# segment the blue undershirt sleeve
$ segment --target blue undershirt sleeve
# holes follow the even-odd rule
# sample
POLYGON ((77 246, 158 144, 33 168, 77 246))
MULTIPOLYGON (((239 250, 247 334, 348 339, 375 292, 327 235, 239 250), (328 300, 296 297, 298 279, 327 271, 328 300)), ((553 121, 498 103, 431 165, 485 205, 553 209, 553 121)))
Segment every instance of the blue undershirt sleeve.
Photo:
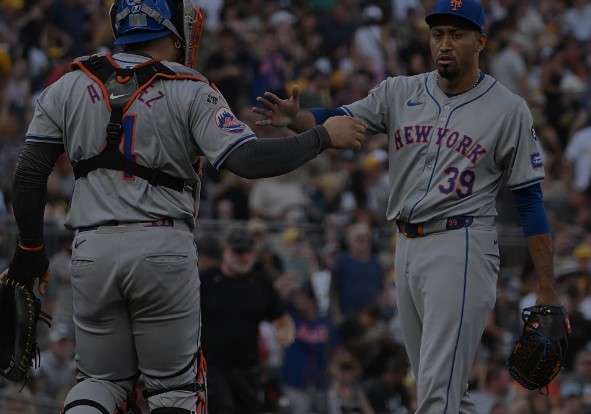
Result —
POLYGON ((539 183, 512 191, 514 196, 514 202, 517 209, 523 232, 526 237, 550 232, 550 226, 547 214, 545 209, 541 185, 539 183))
POLYGON ((339 108, 330 109, 322 108, 312 108, 308 109, 313 115, 316 121, 316 125, 321 125, 329 118, 334 116, 338 116, 347 115, 343 109, 339 108))

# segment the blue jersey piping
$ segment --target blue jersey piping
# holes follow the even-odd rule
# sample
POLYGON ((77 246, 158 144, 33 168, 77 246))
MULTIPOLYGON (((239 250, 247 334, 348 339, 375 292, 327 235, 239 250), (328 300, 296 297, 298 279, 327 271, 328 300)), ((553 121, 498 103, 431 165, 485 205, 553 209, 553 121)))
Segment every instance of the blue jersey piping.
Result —
POLYGON ((38 142, 42 142, 56 144, 61 144, 63 141, 62 137, 38 136, 40 135, 27 135, 25 141, 38 142))
POLYGON ((446 401, 445 408, 443 414, 446 414, 449 403, 449 395, 455 366, 456 356, 461 335, 464 315, 465 305, 466 299, 467 277, 467 269, 469 254, 469 227, 465 227, 465 236, 466 241, 465 258, 463 288, 463 295, 462 299, 461 312, 456 341, 453 354, 451 370, 449 376, 449 378, 446 395, 446 401))

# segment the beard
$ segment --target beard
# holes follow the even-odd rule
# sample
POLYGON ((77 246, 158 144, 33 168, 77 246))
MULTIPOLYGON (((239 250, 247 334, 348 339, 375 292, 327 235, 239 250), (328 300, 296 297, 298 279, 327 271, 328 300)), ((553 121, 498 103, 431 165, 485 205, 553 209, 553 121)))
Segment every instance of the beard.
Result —
POLYGON ((442 66, 443 65, 438 65, 438 72, 441 78, 444 78, 448 80, 452 81, 456 79, 460 76, 460 72, 457 67, 457 66, 448 65, 442 66))
POLYGON ((242 261, 238 262, 239 261, 233 261, 227 265, 235 272, 239 274, 245 274, 249 272, 252 268, 254 260, 250 260, 246 262, 242 261))

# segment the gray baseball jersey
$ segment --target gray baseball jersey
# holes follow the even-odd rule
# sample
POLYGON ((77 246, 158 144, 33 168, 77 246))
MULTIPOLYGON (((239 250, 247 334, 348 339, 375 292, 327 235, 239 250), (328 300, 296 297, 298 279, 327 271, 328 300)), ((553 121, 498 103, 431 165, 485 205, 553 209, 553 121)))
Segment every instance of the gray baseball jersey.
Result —
POLYGON ((544 170, 534 130, 532 117, 525 101, 512 93, 490 76, 485 76, 476 88, 455 97, 448 97, 436 86, 436 72, 416 76, 388 78, 370 92, 366 98, 343 107, 348 114, 366 119, 369 132, 388 134, 389 140, 390 193, 387 214, 389 220, 399 219, 415 223, 458 215, 477 216, 496 216, 495 198, 505 175, 509 189, 516 189, 544 180, 544 170))
POLYGON ((494 306, 500 261, 494 219, 497 214, 494 202, 500 187, 505 181, 509 189, 518 189, 544 180, 544 170, 530 112, 524 100, 510 92, 492 77, 485 75, 471 91, 448 97, 437 85, 437 72, 417 76, 389 78, 372 90, 366 98, 343 107, 348 114, 366 119, 369 132, 388 134, 390 189, 387 218, 396 222, 400 230, 395 253, 396 293, 403 337, 417 384, 417 414, 454 413, 477 414, 467 392, 468 379, 488 316, 494 306), (409 235, 408 227, 416 231, 409 235))
MULTIPOLYGON (((123 136, 121 150, 124 155, 147 167, 158 168, 172 175, 195 183, 199 191, 200 180, 193 167, 198 156, 205 155, 217 169, 232 150, 248 140, 256 138, 251 129, 235 117, 221 94, 207 83, 188 80, 167 81, 157 80, 138 96, 123 118, 123 136)), ((192 196, 162 186, 152 187, 147 181, 120 171, 99 169, 90 173, 86 178, 77 180, 71 202, 72 207, 66 220, 66 225, 71 228, 94 225, 112 221, 140 221, 165 217, 192 219, 197 212, 192 196)), ((105 143, 105 128, 109 120, 109 113, 99 86, 80 70, 67 74, 40 95, 33 120, 27 132, 27 140, 64 145, 68 158, 73 162, 91 157, 99 153, 105 143)), ((113 56, 121 67, 131 67, 149 59, 138 55, 121 53, 113 56)), ((181 65, 167 62, 172 69, 185 72, 189 69, 181 65)))

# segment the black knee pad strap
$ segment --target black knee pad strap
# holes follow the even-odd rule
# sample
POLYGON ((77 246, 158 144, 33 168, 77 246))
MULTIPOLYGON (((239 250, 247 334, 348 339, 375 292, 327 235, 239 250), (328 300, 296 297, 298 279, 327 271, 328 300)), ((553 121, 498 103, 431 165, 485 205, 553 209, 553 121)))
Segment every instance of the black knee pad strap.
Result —
POLYGON ((195 414, 195 411, 187 410, 189 409, 170 407, 162 407, 152 410, 152 414, 195 414))
POLYGON ((81 399, 79 400, 75 400, 65 405, 61 413, 62 414, 66 413, 69 409, 79 406, 83 405, 92 407, 96 409, 103 414, 111 414, 106 408, 98 403, 98 402, 86 399, 81 399))

